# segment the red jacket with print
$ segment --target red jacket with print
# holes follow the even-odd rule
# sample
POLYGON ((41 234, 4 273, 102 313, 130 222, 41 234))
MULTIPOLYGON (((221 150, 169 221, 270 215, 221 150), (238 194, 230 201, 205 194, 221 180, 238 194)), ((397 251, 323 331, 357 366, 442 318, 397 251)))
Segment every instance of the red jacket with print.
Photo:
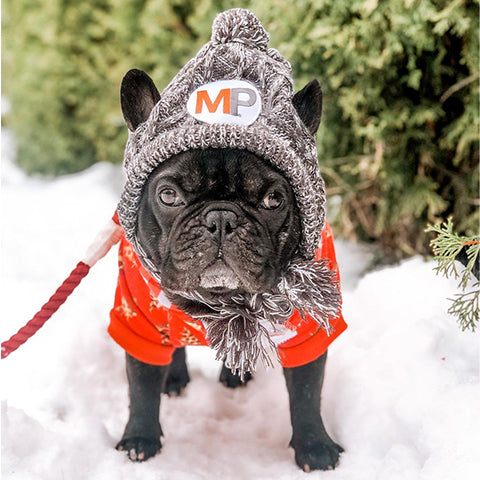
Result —
MULTIPOLYGON (((146 363, 156 365, 166 365, 170 363, 175 348, 190 345, 208 345, 205 335, 205 330, 201 321, 194 319, 169 302, 158 284, 141 264, 131 245, 123 237, 119 250, 119 274, 114 306, 111 311, 108 332, 115 341, 132 356, 146 363)), ((293 315, 284 325, 288 330, 285 341, 277 345, 281 365, 288 368, 304 365, 316 359, 324 353, 328 347, 347 327, 341 314, 335 319, 330 321, 332 329, 329 335, 314 319, 302 320, 299 313, 295 311, 293 315)), ((332 231, 327 223, 322 233, 321 247, 316 253, 316 259, 323 258, 329 260, 329 268, 336 271, 338 281, 339 275, 335 254, 332 231)))

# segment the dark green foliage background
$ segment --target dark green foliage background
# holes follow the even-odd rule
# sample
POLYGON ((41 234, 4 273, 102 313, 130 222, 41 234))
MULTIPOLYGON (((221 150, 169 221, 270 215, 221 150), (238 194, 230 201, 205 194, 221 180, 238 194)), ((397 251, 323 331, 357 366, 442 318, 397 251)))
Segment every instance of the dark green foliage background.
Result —
POLYGON ((254 11, 271 35, 271 44, 291 61, 297 89, 316 76, 324 90, 324 115, 318 136, 320 165, 333 201, 329 211, 337 231, 348 237, 378 242, 380 256, 390 261, 429 250, 424 226, 453 214, 459 233, 474 234, 478 232, 479 97, 478 0, 324 0, 320 1, 296 0, 235 1, 223 0, 94 0, 85 3, 72 0, 3 0, 2 76, 4 93, 11 101, 13 109, 4 122, 14 131, 18 144, 18 162, 26 171, 55 174, 79 171, 98 161, 121 162, 127 134, 120 111, 118 93, 122 76, 132 67, 146 70, 161 91, 182 65, 208 40, 214 14, 231 7, 247 7, 254 11))

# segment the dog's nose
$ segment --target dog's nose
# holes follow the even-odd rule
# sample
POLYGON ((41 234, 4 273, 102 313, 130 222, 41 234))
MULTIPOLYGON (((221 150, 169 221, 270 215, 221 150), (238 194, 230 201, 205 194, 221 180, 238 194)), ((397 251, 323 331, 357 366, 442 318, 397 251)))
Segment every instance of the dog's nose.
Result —
POLYGON ((217 241, 221 245, 225 239, 229 237, 238 225, 238 218, 235 212, 228 210, 209 210, 205 216, 205 225, 208 230, 217 241))

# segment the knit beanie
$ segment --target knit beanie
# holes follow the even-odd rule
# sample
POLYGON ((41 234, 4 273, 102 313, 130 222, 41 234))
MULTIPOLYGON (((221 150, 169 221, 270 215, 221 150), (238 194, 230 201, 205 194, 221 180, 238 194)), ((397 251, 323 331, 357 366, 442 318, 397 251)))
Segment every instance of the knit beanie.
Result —
POLYGON ((191 149, 222 148, 245 149, 268 161, 282 172, 292 187, 301 216, 302 234, 298 254, 306 260, 312 259, 319 244, 325 219, 325 199, 324 184, 317 163, 317 153, 314 136, 303 123, 293 105, 293 84, 290 65, 277 50, 268 47, 269 35, 254 14, 247 10, 235 8, 219 14, 214 20, 211 39, 179 72, 165 89, 146 121, 129 133, 124 160, 127 181, 118 208, 118 216, 127 238, 135 247, 138 210, 143 188, 149 176, 157 166, 172 156, 191 149))

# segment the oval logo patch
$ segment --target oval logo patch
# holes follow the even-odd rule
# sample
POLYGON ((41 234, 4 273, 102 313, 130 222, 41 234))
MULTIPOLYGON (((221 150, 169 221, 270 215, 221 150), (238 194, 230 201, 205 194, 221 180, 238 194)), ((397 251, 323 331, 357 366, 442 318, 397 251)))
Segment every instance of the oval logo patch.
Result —
POLYGON ((187 102, 187 110, 190 115, 203 122, 211 124, 222 123, 228 124, 249 125, 253 123, 258 117, 261 111, 261 99, 259 91, 251 83, 241 80, 220 80, 203 85, 195 90, 190 96, 187 102))

